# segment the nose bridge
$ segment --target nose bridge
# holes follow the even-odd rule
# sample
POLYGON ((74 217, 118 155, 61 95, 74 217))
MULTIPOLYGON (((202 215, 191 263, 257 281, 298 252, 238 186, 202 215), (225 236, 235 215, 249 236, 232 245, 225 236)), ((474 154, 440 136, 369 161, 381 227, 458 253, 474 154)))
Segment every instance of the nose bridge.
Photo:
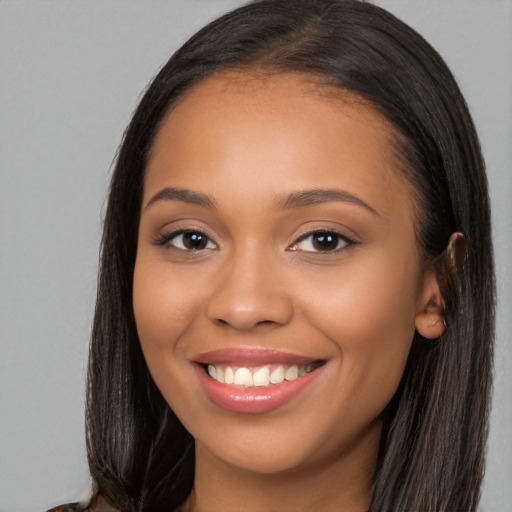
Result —
POLYGON ((291 298, 286 288, 283 284, 279 269, 279 258, 261 245, 253 242, 233 250, 231 255, 224 263, 209 299, 208 308, 208 315, 212 321, 222 322, 240 330, 248 330, 262 323, 285 324, 290 320, 293 310, 291 298))

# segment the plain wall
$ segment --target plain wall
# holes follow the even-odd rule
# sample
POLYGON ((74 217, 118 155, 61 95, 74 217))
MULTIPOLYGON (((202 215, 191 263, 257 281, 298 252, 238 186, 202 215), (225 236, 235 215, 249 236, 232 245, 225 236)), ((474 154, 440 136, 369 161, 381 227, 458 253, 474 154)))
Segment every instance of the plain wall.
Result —
MULTIPOLYGON (((0 0, 0 471, 0 512, 40 511, 58 503, 76 499, 89 487, 84 443, 83 412, 85 370, 88 340, 94 305, 100 227, 110 167, 124 129, 145 85, 171 53, 193 32, 216 15, 242 3, 235 0, 113 0, 68 2, 63 0, 0 0)), ((512 331, 511 308, 512 172, 512 0, 381 0, 377 2, 412 25, 436 47, 454 71, 473 113, 487 162, 492 200, 499 300, 494 395, 487 471, 481 509, 486 512, 512 512, 512 400, 512 355, 507 334, 512 331)))

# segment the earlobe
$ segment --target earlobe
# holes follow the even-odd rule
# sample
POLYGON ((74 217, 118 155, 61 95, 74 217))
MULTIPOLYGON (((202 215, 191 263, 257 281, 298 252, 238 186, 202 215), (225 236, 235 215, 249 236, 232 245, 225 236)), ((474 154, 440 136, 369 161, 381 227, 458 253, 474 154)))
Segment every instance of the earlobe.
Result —
POLYGON ((446 332, 446 326, 443 313, 423 311, 423 312, 416 316, 415 327, 417 332, 426 339, 434 339, 438 338, 446 332))
POLYGON ((434 271, 427 271, 424 280, 422 294, 420 300, 417 314, 415 320, 415 328, 418 333, 425 338, 430 339, 435 339, 440 337, 445 332, 446 328, 444 317, 445 304, 441 292, 438 280, 434 271))

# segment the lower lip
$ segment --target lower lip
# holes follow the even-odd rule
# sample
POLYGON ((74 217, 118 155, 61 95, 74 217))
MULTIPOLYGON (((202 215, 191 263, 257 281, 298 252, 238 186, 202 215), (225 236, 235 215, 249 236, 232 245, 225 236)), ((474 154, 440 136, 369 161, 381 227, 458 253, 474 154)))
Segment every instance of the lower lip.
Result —
POLYGON ((281 383, 268 386, 246 388, 242 386, 222 384, 210 377, 204 370, 201 365, 194 365, 199 378, 199 381, 205 393, 211 402, 227 410, 240 413, 248 413, 257 414, 271 411, 279 407, 290 400, 314 382, 322 370, 323 366, 292 381, 284 381, 281 383))

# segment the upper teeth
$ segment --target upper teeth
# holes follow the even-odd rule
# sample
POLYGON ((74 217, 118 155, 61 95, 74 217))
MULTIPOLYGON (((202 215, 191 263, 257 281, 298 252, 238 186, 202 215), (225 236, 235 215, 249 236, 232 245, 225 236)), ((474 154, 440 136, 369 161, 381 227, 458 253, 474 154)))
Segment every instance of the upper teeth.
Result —
POLYGON ((269 364, 255 369, 250 369, 246 367, 239 367, 236 369, 228 365, 215 365, 209 364, 207 368, 209 375, 215 380, 224 384, 233 384, 248 387, 263 386, 267 386, 271 384, 279 384, 285 380, 292 381, 315 369, 316 365, 313 363, 306 365, 299 365, 295 364, 290 366, 277 365, 272 365, 272 372, 269 364))

